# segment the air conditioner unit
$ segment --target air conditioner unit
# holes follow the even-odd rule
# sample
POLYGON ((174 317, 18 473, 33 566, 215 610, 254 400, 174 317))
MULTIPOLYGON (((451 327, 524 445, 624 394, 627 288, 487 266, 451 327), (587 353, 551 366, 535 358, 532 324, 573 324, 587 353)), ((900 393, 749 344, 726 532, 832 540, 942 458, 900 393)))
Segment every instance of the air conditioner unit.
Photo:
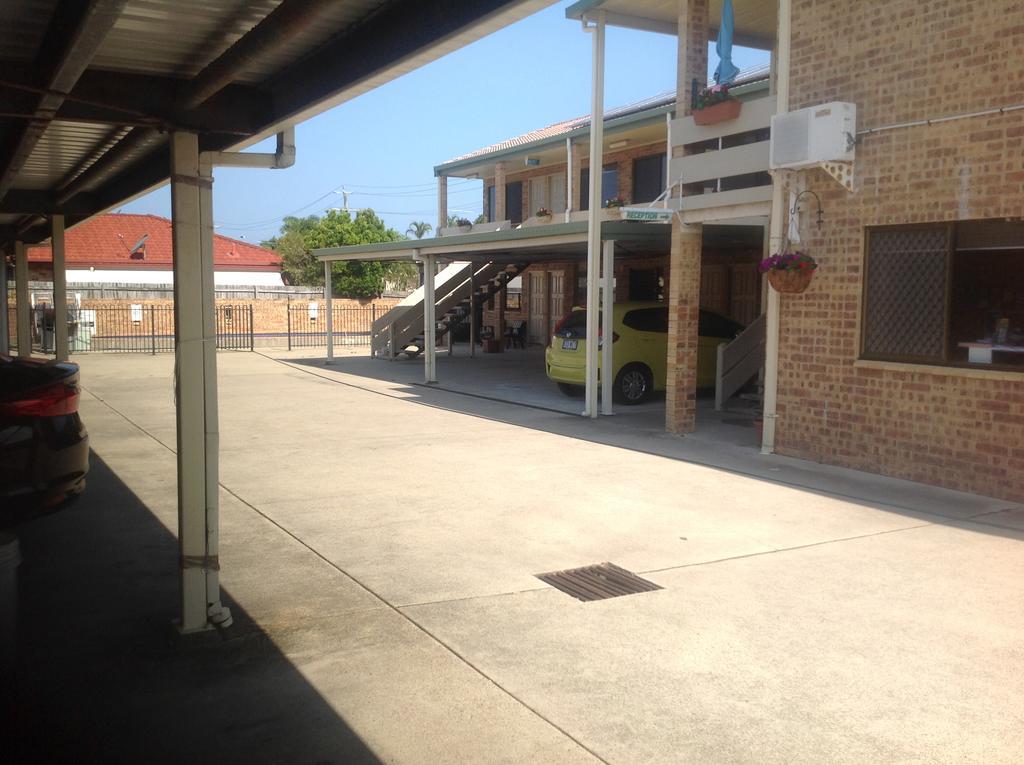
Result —
POLYGON ((771 116, 770 169, 797 169, 817 166, 830 162, 852 162, 854 158, 854 144, 856 133, 856 105, 852 103, 832 102, 817 106, 771 116))

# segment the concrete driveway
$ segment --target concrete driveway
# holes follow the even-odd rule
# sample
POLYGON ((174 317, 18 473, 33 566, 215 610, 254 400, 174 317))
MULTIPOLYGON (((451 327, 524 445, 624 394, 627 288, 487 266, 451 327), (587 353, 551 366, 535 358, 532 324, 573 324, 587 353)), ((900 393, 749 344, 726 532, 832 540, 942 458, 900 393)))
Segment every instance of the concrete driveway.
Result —
POLYGON ((1020 763, 1024 756, 1024 509, 1019 505, 638 430, 628 433, 570 416, 356 375, 289 357, 223 353, 218 356, 221 383, 222 583, 240 621, 226 642, 168 647, 157 637, 175 612, 175 445, 170 357, 82 356, 83 403, 97 462, 91 487, 77 507, 22 526, 23 665, 35 711, 57 719, 82 696, 106 703, 79 711, 64 733, 89 729, 94 752, 117 761, 146 751, 153 760, 426 763, 939 762, 1020 763), (610 561, 662 586, 656 591, 584 604, 546 585, 534 574, 610 561))

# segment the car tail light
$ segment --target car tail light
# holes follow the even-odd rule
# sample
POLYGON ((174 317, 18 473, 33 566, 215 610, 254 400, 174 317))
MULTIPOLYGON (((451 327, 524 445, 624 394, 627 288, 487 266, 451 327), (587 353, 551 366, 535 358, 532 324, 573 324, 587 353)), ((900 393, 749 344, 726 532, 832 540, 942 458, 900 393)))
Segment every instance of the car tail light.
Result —
POLYGON ((0 416, 11 417, 50 417, 73 414, 78 411, 79 399, 79 389, 77 383, 61 381, 30 392, 24 398, 0 403, 0 416))
POLYGON ((569 319, 572 314, 572 311, 564 316, 558 321, 553 330, 552 334, 557 335, 563 328, 566 323, 569 319))

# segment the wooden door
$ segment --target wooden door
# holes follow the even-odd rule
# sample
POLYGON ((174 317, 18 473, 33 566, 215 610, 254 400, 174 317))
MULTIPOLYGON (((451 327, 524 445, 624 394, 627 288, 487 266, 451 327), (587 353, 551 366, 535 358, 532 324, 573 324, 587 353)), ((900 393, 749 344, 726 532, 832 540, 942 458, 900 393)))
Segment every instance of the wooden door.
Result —
POLYGON ((549 276, 549 299, 549 318, 546 336, 544 341, 545 345, 553 333, 554 327, 565 315, 568 309, 565 303, 565 275, 563 271, 550 271, 549 276))
POLYGON ((700 306, 727 317, 730 312, 729 273, 727 266, 718 264, 710 264, 701 266, 700 306))
POLYGON ((529 273, 529 312, 528 329, 529 343, 547 344, 548 312, 548 274, 544 271, 531 271, 529 273))
POLYGON ((761 277, 756 263, 744 263, 731 266, 731 318, 745 325, 749 325, 760 313, 761 277))

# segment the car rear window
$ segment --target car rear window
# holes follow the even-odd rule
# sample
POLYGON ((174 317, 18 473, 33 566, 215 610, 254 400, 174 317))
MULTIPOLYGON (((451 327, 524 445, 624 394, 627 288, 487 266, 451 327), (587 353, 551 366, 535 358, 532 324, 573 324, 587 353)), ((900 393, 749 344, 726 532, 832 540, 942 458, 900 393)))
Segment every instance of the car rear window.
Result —
POLYGON ((639 331, 668 333, 668 308, 666 306, 632 310, 625 313, 623 320, 623 325, 639 331))
POLYGON ((586 318, 587 314, 586 310, 577 310, 571 312, 560 324, 556 337, 586 339, 586 318))

